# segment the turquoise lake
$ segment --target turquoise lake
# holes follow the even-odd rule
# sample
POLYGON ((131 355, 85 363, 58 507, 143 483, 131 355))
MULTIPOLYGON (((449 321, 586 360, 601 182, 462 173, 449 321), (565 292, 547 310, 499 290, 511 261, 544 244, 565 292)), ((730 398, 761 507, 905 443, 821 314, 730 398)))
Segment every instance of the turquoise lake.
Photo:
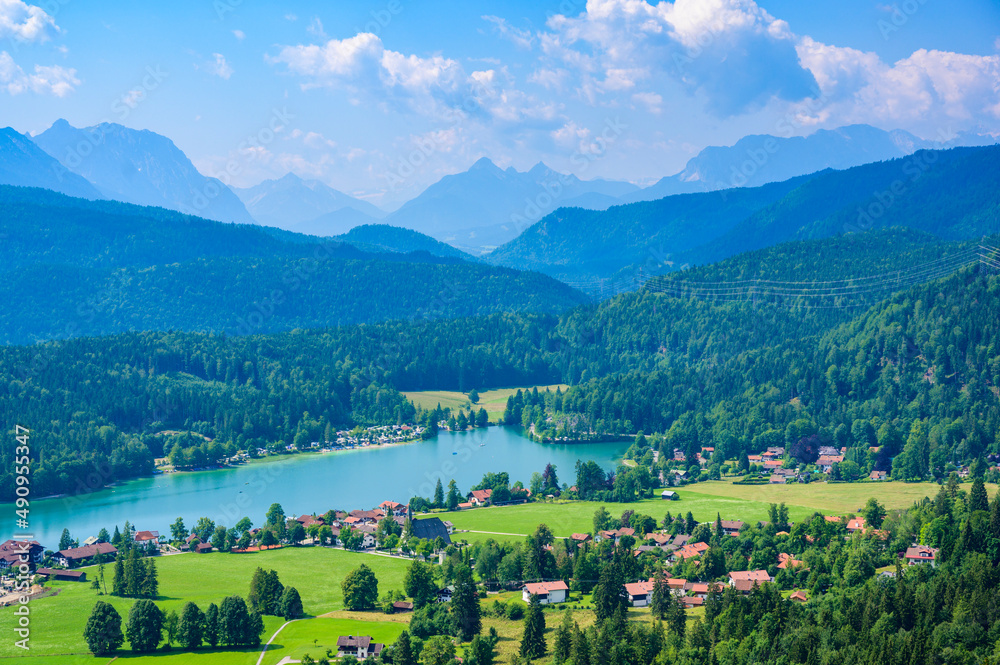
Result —
POLYGON ((31 502, 31 533, 48 548, 56 548, 62 528, 69 528, 72 536, 82 541, 105 527, 110 532, 128 520, 139 530, 155 530, 169 535, 169 525, 180 515, 189 529, 202 515, 229 527, 246 515, 258 526, 271 503, 280 503, 288 516, 325 512, 329 509, 371 509, 386 499, 406 503, 414 495, 431 497, 438 477, 446 485, 454 477, 462 493, 480 481, 486 471, 509 472, 512 483, 519 480, 528 486, 532 472, 541 472, 547 463, 555 464, 560 482, 574 483, 576 460, 593 460, 610 470, 629 446, 629 442, 578 444, 541 444, 528 439, 515 428, 494 427, 458 433, 445 432, 428 441, 374 448, 300 455, 227 469, 191 473, 165 474, 133 481, 90 494, 31 502))

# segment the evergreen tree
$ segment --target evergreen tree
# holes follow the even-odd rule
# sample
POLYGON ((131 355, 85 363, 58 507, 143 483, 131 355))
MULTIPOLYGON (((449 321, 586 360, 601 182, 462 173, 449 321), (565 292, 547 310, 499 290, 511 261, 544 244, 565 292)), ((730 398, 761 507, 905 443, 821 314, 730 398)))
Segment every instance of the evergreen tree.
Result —
POLYGON ((279 604, 279 610, 281 615, 288 621, 295 619, 303 615, 303 605, 299 593, 295 587, 286 587, 283 592, 279 604))
POLYGON ((171 645, 176 641, 179 624, 179 616, 175 610, 171 610, 170 612, 165 614, 163 626, 166 636, 166 644, 171 645))
POLYGON ((617 557, 606 564, 602 570, 597 584, 593 591, 593 599, 595 611, 598 621, 602 621, 612 616, 618 607, 627 605, 628 597, 624 587, 625 581, 619 561, 617 557))
POLYGON ((203 639, 210 647, 214 648, 218 645, 220 640, 219 623, 219 607, 212 602, 206 610, 204 620, 203 639))
POLYGON ((448 490, 446 502, 446 507, 448 511, 454 511, 458 509, 458 506, 461 501, 461 494, 459 493, 456 481, 453 478, 448 485, 448 490))
POLYGON ((122 538, 121 534, 117 525, 115 527, 114 533, 112 537, 111 542, 116 548, 120 549, 122 542, 122 538))
POLYGON ((127 553, 125 563, 125 595, 129 597, 140 597, 142 594, 144 575, 146 570, 143 562, 139 557, 138 549, 130 548, 127 553))
POLYGON ((123 556, 122 552, 118 551, 116 555, 113 577, 112 591, 112 595, 121 597, 126 595, 127 589, 123 556))
POLYGON ((127 623, 126 635, 132 650, 139 653, 149 652, 155 649, 161 640, 164 618, 162 611, 149 599, 140 599, 131 606, 127 623))
POLYGON ((405 629, 397 639, 393 645, 392 654, 392 665, 416 665, 416 661, 413 654, 409 634, 405 629))
POLYGON ((461 564, 455 567, 454 589, 451 601, 451 609, 460 639, 464 642, 469 641, 482 630, 481 611, 477 588, 473 578, 471 569, 466 564, 461 564))
POLYGON ((565 612, 562 621, 556 630, 553 651, 554 664, 559 665, 569 660, 572 653, 573 639, 573 621, 571 612, 565 612))
POLYGON ((255 646, 260 641, 260 631, 257 624, 260 617, 259 613, 250 613, 244 600, 238 596, 229 596, 223 600, 218 611, 218 630, 220 643, 227 646, 255 646))
POLYGON ((144 567, 140 559, 137 569, 142 567, 143 573, 141 587, 141 595, 148 598, 154 599, 158 597, 158 573, 156 564, 154 559, 148 558, 144 567))
POLYGON ((122 618, 111 604, 99 600, 95 605, 88 619, 83 635, 91 652, 99 656, 106 656, 117 650, 124 643, 124 637, 121 626, 122 618))
POLYGON ((651 613, 654 618, 661 620, 665 617, 667 603, 669 602, 670 592, 662 567, 658 565, 654 581, 653 588, 651 593, 650 604, 651 613))
POLYGON ((200 646, 204 637, 205 627, 205 616, 195 603, 191 602, 187 602, 182 608, 179 619, 177 630, 177 639, 180 645, 188 649, 194 649, 200 646))
POLYGON ((64 528, 60 537, 59 544, 59 551, 69 549, 73 546, 73 542, 68 529, 64 528))
POLYGON ((969 497, 969 511, 976 511, 980 510, 985 511, 989 511, 989 502, 985 486, 981 478, 976 478, 972 486, 969 497))
POLYGON ((444 497, 444 492, 442 483, 440 478, 438 478, 435 488, 434 492, 433 503, 435 508, 445 508, 444 497))
POLYGON ((519 652, 521 657, 531 660, 542 657, 546 650, 546 643, 544 635, 545 627, 545 619, 537 594, 532 594, 523 620, 524 626, 519 652))

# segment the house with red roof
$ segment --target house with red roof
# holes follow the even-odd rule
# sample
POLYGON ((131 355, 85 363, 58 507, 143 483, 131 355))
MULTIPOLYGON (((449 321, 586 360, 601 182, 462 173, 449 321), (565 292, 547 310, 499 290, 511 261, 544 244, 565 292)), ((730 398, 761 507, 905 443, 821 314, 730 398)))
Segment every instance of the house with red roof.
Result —
POLYGON ((921 545, 916 545, 907 549, 904 555, 908 565, 935 565, 936 559, 937 549, 921 545))
POLYGON ((530 602, 531 595, 537 595, 540 604, 551 604, 565 602, 567 598, 569 589, 565 582, 561 581, 531 583, 525 584, 522 588, 522 599, 526 602, 530 602))
POLYGON ((470 493, 469 498, 471 503, 476 506, 485 506, 490 504, 493 489, 486 489, 484 490, 475 490, 470 493))

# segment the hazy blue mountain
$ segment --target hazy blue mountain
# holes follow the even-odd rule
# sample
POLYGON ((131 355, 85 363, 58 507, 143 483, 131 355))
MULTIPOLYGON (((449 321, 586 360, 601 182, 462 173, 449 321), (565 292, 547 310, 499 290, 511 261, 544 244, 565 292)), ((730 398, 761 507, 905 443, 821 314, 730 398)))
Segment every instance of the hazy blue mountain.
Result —
POLYGON ((333 326, 397 319, 437 319, 522 311, 555 313, 587 301, 586 297, 565 284, 540 274, 431 254, 435 241, 406 230, 361 229, 350 238, 366 249, 341 241, 323 241, 260 225, 226 224, 183 215, 169 210, 110 201, 86 201, 42 189, 0 186, 0 233, 10 257, 0 268, 0 300, 8 306, 0 316, 0 345, 83 335, 97 336, 133 330, 223 331, 235 334, 333 326))
POLYGON ((73 128, 66 120, 58 120, 47 130, 33 139, 37 145, 71 171, 85 177, 107 198, 140 205, 162 207, 223 222, 253 223, 253 219, 237 196, 219 180, 202 175, 183 152, 168 138, 147 130, 135 130, 113 123, 104 123, 84 129, 73 128))
POLYGON ((554 212, 487 256, 490 263, 540 271, 574 283, 580 280, 611 278, 625 267, 646 264, 647 271, 671 269, 677 253, 697 247, 724 234, 754 213, 781 200, 810 177, 803 177, 759 187, 676 195, 653 201, 614 206, 605 211, 563 208, 554 212))
MULTIPOLYGON (((478 253, 513 239, 523 230, 553 210, 580 196, 594 194, 615 199, 638 189, 630 183, 602 180, 583 181, 573 175, 559 174, 540 162, 527 172, 520 172, 513 168, 501 169, 487 158, 481 158, 466 172, 446 176, 386 218, 390 224, 416 230, 473 253, 478 253)), ((608 201, 601 198, 602 205, 608 201)))
POLYGON ((375 252, 397 252, 401 253, 426 252, 434 256, 455 258, 476 261, 474 257, 456 248, 413 230, 382 224, 365 224, 352 228, 349 232, 335 237, 340 241, 366 251, 375 252))
POLYGON ((909 156, 838 170, 831 169, 759 187, 675 195, 653 201, 614 206, 605 211, 559 209, 486 257, 491 263, 541 271, 593 293, 605 283, 591 289, 590 284, 599 280, 630 281, 689 265, 708 265, 739 254, 797 240, 819 239, 889 227, 906 228, 949 240, 962 240, 1000 232, 1000 145, 935 151, 921 150, 909 156))
POLYGON ((252 187, 243 189, 232 189, 246 206, 252 217, 262 224, 313 235, 335 235, 348 230, 354 226, 383 218, 386 214, 374 205, 336 190, 316 180, 306 180, 290 173, 279 179, 264 181, 252 187))
POLYGON ((992 138, 969 133, 953 137, 945 146, 921 139, 903 130, 886 131, 867 125, 852 125, 830 130, 819 130, 809 136, 784 138, 767 135, 750 135, 727 147, 707 147, 689 161, 681 172, 662 179, 650 187, 620 197, 626 202, 653 200, 671 195, 701 191, 709 191, 744 186, 753 187, 831 168, 840 170, 869 163, 903 157, 921 149, 992 144, 992 138))
POLYGON ((814 239, 895 226, 921 231, 949 240, 975 238, 1000 232, 1000 146, 955 148, 941 151, 920 151, 904 158, 818 174, 778 202, 754 213, 719 237, 681 255, 684 261, 705 265, 740 253, 794 240, 814 239))
POLYGON ((45 188, 72 196, 91 199, 102 198, 100 192, 84 178, 66 169, 56 160, 36 145, 30 138, 19 133, 8 126, 0 130, 0 184, 20 186, 45 188))

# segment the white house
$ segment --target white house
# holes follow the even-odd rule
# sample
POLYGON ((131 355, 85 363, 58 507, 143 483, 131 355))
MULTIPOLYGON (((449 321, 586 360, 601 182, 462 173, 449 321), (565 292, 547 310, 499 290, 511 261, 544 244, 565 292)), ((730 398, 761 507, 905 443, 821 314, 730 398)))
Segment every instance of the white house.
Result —
POLYGON ((548 604, 565 602, 568 594, 568 587, 564 581, 557 581, 555 582, 547 582, 531 583, 525 584, 522 590, 522 597, 525 602, 530 602, 531 595, 537 595, 539 600, 540 604, 548 604))

